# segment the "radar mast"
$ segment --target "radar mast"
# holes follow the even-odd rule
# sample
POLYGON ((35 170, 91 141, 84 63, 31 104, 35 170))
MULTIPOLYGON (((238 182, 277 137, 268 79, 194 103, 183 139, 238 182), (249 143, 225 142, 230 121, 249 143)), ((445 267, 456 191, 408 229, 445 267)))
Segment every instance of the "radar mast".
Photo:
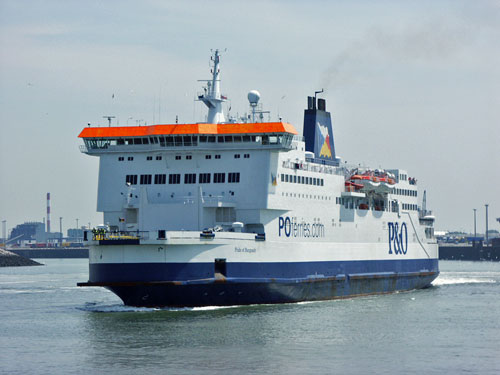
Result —
POLYGON ((218 49, 216 49, 211 58, 211 63, 213 64, 211 72, 212 74, 212 79, 206 81, 208 86, 204 88, 204 93, 198 96, 198 100, 202 101, 209 109, 208 113, 207 122, 216 124, 225 122, 225 117, 222 110, 222 102, 226 102, 227 98, 221 95, 219 74, 220 72, 219 66, 220 60, 220 54, 218 49))

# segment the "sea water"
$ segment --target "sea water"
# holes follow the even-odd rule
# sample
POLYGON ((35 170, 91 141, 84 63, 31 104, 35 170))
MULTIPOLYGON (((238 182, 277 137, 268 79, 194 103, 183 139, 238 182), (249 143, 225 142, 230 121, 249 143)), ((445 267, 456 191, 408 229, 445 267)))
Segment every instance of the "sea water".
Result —
POLYGON ((88 280, 88 260, 46 259, 40 267, 0 268, 0 374, 126 374, 157 373, 180 374, 354 374, 367 373, 390 374, 410 373, 429 374, 458 374, 463 373, 500 374, 500 263, 447 261, 440 262, 441 274, 429 289, 408 292, 331 301, 277 305, 164 309, 126 307, 110 292, 102 288, 78 288, 75 283, 88 280))

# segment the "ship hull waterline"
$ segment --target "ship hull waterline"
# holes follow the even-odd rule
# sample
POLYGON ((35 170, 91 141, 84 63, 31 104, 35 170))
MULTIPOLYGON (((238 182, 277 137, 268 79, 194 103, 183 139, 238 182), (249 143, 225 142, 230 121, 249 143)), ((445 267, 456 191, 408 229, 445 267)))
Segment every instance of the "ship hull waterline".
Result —
POLYGON ((437 270, 427 272, 413 272, 398 274, 349 275, 343 276, 291 281, 267 280, 262 282, 254 281, 239 282, 223 277, 201 280, 191 283, 173 281, 105 282, 96 282, 78 283, 81 287, 91 286, 104 287, 118 296, 127 306, 146 307, 191 307, 214 306, 228 306, 262 304, 276 304, 341 299, 362 296, 391 293, 425 288, 430 286, 433 280, 440 274, 437 270))

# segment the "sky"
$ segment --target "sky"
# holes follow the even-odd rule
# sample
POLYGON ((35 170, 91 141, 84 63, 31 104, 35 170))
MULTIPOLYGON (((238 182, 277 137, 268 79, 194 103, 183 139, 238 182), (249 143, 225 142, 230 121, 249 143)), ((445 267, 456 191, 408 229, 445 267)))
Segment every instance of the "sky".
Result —
POLYGON ((46 192, 51 192, 52 230, 59 230, 59 217, 63 217, 63 231, 84 224, 96 225, 102 222, 102 214, 96 212, 98 159, 80 152, 78 134, 88 124, 106 126, 103 116, 114 115, 113 125, 175 123, 176 115, 181 123, 202 121, 207 112, 202 103, 193 101, 202 84, 196 80, 209 78, 210 49, 221 49, 221 89, 230 99, 231 114, 240 116, 248 111, 247 92, 253 89, 259 90, 264 108, 271 111, 271 119, 291 122, 301 134, 307 96, 321 89, 332 117, 336 151, 347 163, 407 170, 410 177, 416 177, 419 191, 427 190, 427 206, 436 216, 436 230, 473 231, 473 209, 477 208, 477 231, 485 232, 485 203, 489 204, 489 229, 500 229, 495 219, 500 216, 500 1, 473 0, 372 1, 320 0, 298 1, 94 1, 12 1, 0 0, 0 220, 6 220, 8 229, 26 221, 42 221, 46 211, 46 192))

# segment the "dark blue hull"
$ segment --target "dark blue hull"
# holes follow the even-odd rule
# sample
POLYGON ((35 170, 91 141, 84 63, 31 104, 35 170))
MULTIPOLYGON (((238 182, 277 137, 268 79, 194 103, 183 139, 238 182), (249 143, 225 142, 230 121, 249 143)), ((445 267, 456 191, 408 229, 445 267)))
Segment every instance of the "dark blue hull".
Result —
POLYGON ((90 264, 90 281, 79 286, 104 286, 120 297, 126 305, 146 307, 167 307, 226 306, 256 304, 268 304, 326 300, 417 289, 427 287, 439 274, 437 259, 422 260, 366 261, 334 262, 317 262, 269 264, 253 264, 228 266, 227 277, 214 274, 213 264, 158 264, 154 263, 134 264, 90 264), (242 277, 238 272, 244 268, 247 277, 242 277), (270 277, 273 273, 276 277, 270 277))
POLYGON ((299 282, 253 282, 244 283, 225 280, 215 280, 199 284, 185 284, 179 285, 175 283, 141 284, 117 286, 105 286, 121 298, 125 305, 147 307, 161 307, 168 306, 175 307, 224 306, 258 304, 270 304, 326 300, 386 293, 423 288, 429 285, 437 277, 439 273, 427 273, 425 274, 372 277, 367 276, 359 277, 347 277, 343 279, 317 279, 299 282))

